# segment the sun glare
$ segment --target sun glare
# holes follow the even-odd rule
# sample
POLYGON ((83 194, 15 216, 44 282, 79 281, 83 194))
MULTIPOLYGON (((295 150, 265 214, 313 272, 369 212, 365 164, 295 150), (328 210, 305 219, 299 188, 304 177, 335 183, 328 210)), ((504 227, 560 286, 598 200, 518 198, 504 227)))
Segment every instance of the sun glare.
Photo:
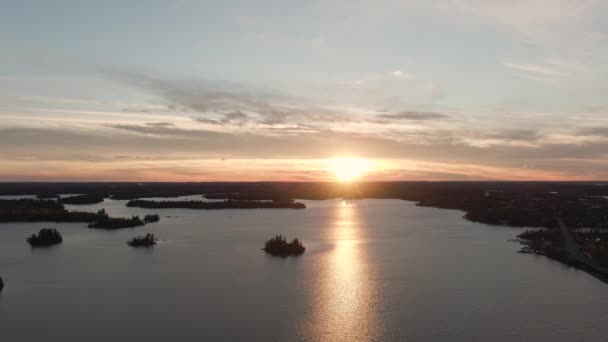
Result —
POLYGON ((330 160, 330 167, 335 176, 339 181, 346 182, 350 182, 358 180, 362 178, 366 173, 370 171, 372 165, 370 161, 365 159, 357 158, 335 158, 330 160))

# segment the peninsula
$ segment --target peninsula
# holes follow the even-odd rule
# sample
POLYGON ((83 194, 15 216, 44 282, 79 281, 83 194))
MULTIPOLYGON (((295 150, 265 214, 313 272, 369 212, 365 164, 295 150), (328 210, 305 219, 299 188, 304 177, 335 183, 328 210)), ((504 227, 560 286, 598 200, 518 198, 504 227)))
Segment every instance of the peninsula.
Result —
POLYGON ((159 221, 159 216, 155 214, 149 214, 145 216, 143 220, 138 216, 134 216, 130 218, 116 218, 110 217, 104 209, 100 209, 95 213, 91 212, 69 211, 65 208, 63 204, 53 200, 25 199, 16 199, 12 200, 0 200, 0 222, 89 222, 88 228, 116 229, 142 226, 146 224, 159 221))

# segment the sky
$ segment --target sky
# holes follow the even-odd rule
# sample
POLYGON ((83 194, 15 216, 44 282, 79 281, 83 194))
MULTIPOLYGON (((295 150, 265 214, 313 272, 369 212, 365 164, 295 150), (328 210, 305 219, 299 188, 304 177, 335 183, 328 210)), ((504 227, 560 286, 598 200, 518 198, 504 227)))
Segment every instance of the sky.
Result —
POLYGON ((366 164, 365 180, 608 180, 608 20, 608 2, 597 0, 560 0, 316 1, 62 1, 0 1, 0 181, 319 181, 332 180, 335 158, 362 158, 366 164))

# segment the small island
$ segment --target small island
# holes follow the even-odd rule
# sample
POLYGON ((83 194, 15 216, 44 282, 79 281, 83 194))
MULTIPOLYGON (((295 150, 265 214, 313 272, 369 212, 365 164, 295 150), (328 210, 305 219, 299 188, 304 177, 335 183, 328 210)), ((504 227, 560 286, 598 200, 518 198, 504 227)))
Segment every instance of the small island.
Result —
POLYGON ((148 233, 144 236, 138 236, 133 238, 129 241, 126 243, 130 246, 135 247, 149 247, 154 246, 157 242, 157 238, 153 235, 155 234, 148 233))
POLYGON ((137 207, 155 209, 180 208, 191 209, 204 209, 208 210, 221 209, 277 209, 281 208, 294 209, 303 209, 307 207, 304 203, 289 201, 268 201, 246 200, 207 201, 197 201, 193 200, 189 201, 164 201, 142 200, 131 200, 125 205, 129 207, 137 207))
POLYGON ((145 224, 159 221, 160 219, 159 215, 155 214, 151 214, 145 215, 143 220, 137 215, 130 218, 114 218, 109 216, 105 210, 106 209, 100 209, 96 214, 97 220, 88 224, 88 228, 108 229, 112 229, 131 228, 140 226, 144 226, 145 224))
POLYGON ((146 223, 150 223, 157 222, 161 219, 160 218, 158 214, 147 214, 149 215, 145 215, 143 221, 146 223))
POLYGON ((4 283, 2 277, 0 277, 0 292, 1 292, 4 286, 4 283))
POLYGON ((275 237, 267 241, 263 250, 273 256, 278 256, 284 258, 290 256, 299 256, 305 252, 305 248, 300 241, 296 238, 293 239, 292 242, 288 242, 284 236, 280 235, 276 235, 275 237))
POLYGON ((97 214, 99 218, 97 221, 93 222, 88 225, 89 228, 113 229, 128 228, 142 226, 146 224, 139 216, 133 216, 130 218, 113 218, 108 216, 105 209, 100 209, 97 214))
POLYGON ((63 239, 60 233, 55 229, 48 228, 44 228, 40 230, 38 235, 33 234, 26 240, 32 247, 36 247, 49 246, 61 243, 63 239))

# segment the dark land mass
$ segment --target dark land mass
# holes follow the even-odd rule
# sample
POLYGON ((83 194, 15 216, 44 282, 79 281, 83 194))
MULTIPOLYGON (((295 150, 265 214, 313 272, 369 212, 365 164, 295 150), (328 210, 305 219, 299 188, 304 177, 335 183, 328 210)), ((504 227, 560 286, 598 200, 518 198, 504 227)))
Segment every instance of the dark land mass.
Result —
POLYGON ((1 276, 0 279, 0 292, 1 292, 4 286, 4 282, 1 276))
POLYGON ((154 235, 154 234, 149 233, 144 236, 138 236, 133 238, 127 242, 128 245, 134 247, 150 247, 156 245, 157 241, 157 239, 154 235))
POLYGON ((160 217, 156 214, 150 214, 145 216, 143 220, 137 215, 130 218, 113 218, 108 216, 104 209, 97 212, 99 217, 96 221, 89 224, 88 226, 89 228, 112 229, 131 228, 135 227, 144 226, 145 224, 159 221, 160 217))
POLYGON ((146 215, 143 220, 136 216, 129 218, 113 218, 108 215, 104 209, 100 210, 96 213, 73 211, 68 211, 63 204, 53 200, 20 199, 14 200, 0 200, 0 222, 90 222, 88 227, 92 228, 115 229, 142 226, 147 223, 159 221, 159 218, 157 214, 146 215))
POLYGON ((40 247, 49 246, 62 243, 63 239, 60 233, 56 229, 48 228, 44 228, 39 231, 38 235, 33 234, 27 238, 27 242, 33 247, 40 247))
POLYGON ((58 194, 52 193, 38 193, 36 196, 37 199, 56 199, 60 197, 58 194))
POLYGON ((18 199, 16 200, 0 200, 0 222, 90 222, 98 220, 99 215, 95 213, 74 211, 68 211, 63 205, 54 200, 18 199))
POLYGON ((517 236, 524 246, 520 252, 538 254, 546 256, 563 263, 583 270, 591 274, 605 282, 608 282, 608 231, 604 229, 582 229, 574 230, 565 225, 562 219, 556 217, 557 228, 545 229, 527 230, 517 236))
POLYGON ((145 225, 146 223, 138 216, 133 216, 130 218, 113 218, 106 216, 96 221, 89 224, 88 226, 89 228, 112 229, 131 228, 145 225))
POLYGON ((58 202, 63 204, 80 205, 96 204, 104 201, 104 197, 97 195, 88 195, 84 194, 86 195, 78 195, 66 197, 61 198, 57 200, 58 202))
POLYGON ((465 218, 471 221, 495 225, 522 227, 553 227, 555 223, 553 219, 557 211, 569 227, 576 228, 580 227, 597 228, 608 227, 608 182, 362 182, 354 184, 346 184, 327 182, 210 182, 208 183, 0 183, 0 195, 12 195, 76 193, 102 197, 133 199, 145 197, 169 197, 204 194, 206 198, 248 201, 269 200, 279 202, 285 202, 294 199, 322 200, 336 198, 389 198, 413 201, 422 206, 461 210, 465 212, 465 218))
POLYGON ((219 209, 277 209, 281 208, 294 209, 302 209, 306 208, 305 204, 292 201, 262 201, 240 200, 230 200, 214 202, 200 201, 162 201, 140 200, 132 200, 125 204, 129 207, 136 207, 158 209, 175 208, 198 209, 212 210, 219 209))
POLYGON ((276 235, 275 237, 267 241, 263 250, 273 256, 285 257, 292 256, 297 256, 302 254, 305 252, 305 248, 300 241, 296 238, 289 243, 284 236, 280 235, 276 235))

